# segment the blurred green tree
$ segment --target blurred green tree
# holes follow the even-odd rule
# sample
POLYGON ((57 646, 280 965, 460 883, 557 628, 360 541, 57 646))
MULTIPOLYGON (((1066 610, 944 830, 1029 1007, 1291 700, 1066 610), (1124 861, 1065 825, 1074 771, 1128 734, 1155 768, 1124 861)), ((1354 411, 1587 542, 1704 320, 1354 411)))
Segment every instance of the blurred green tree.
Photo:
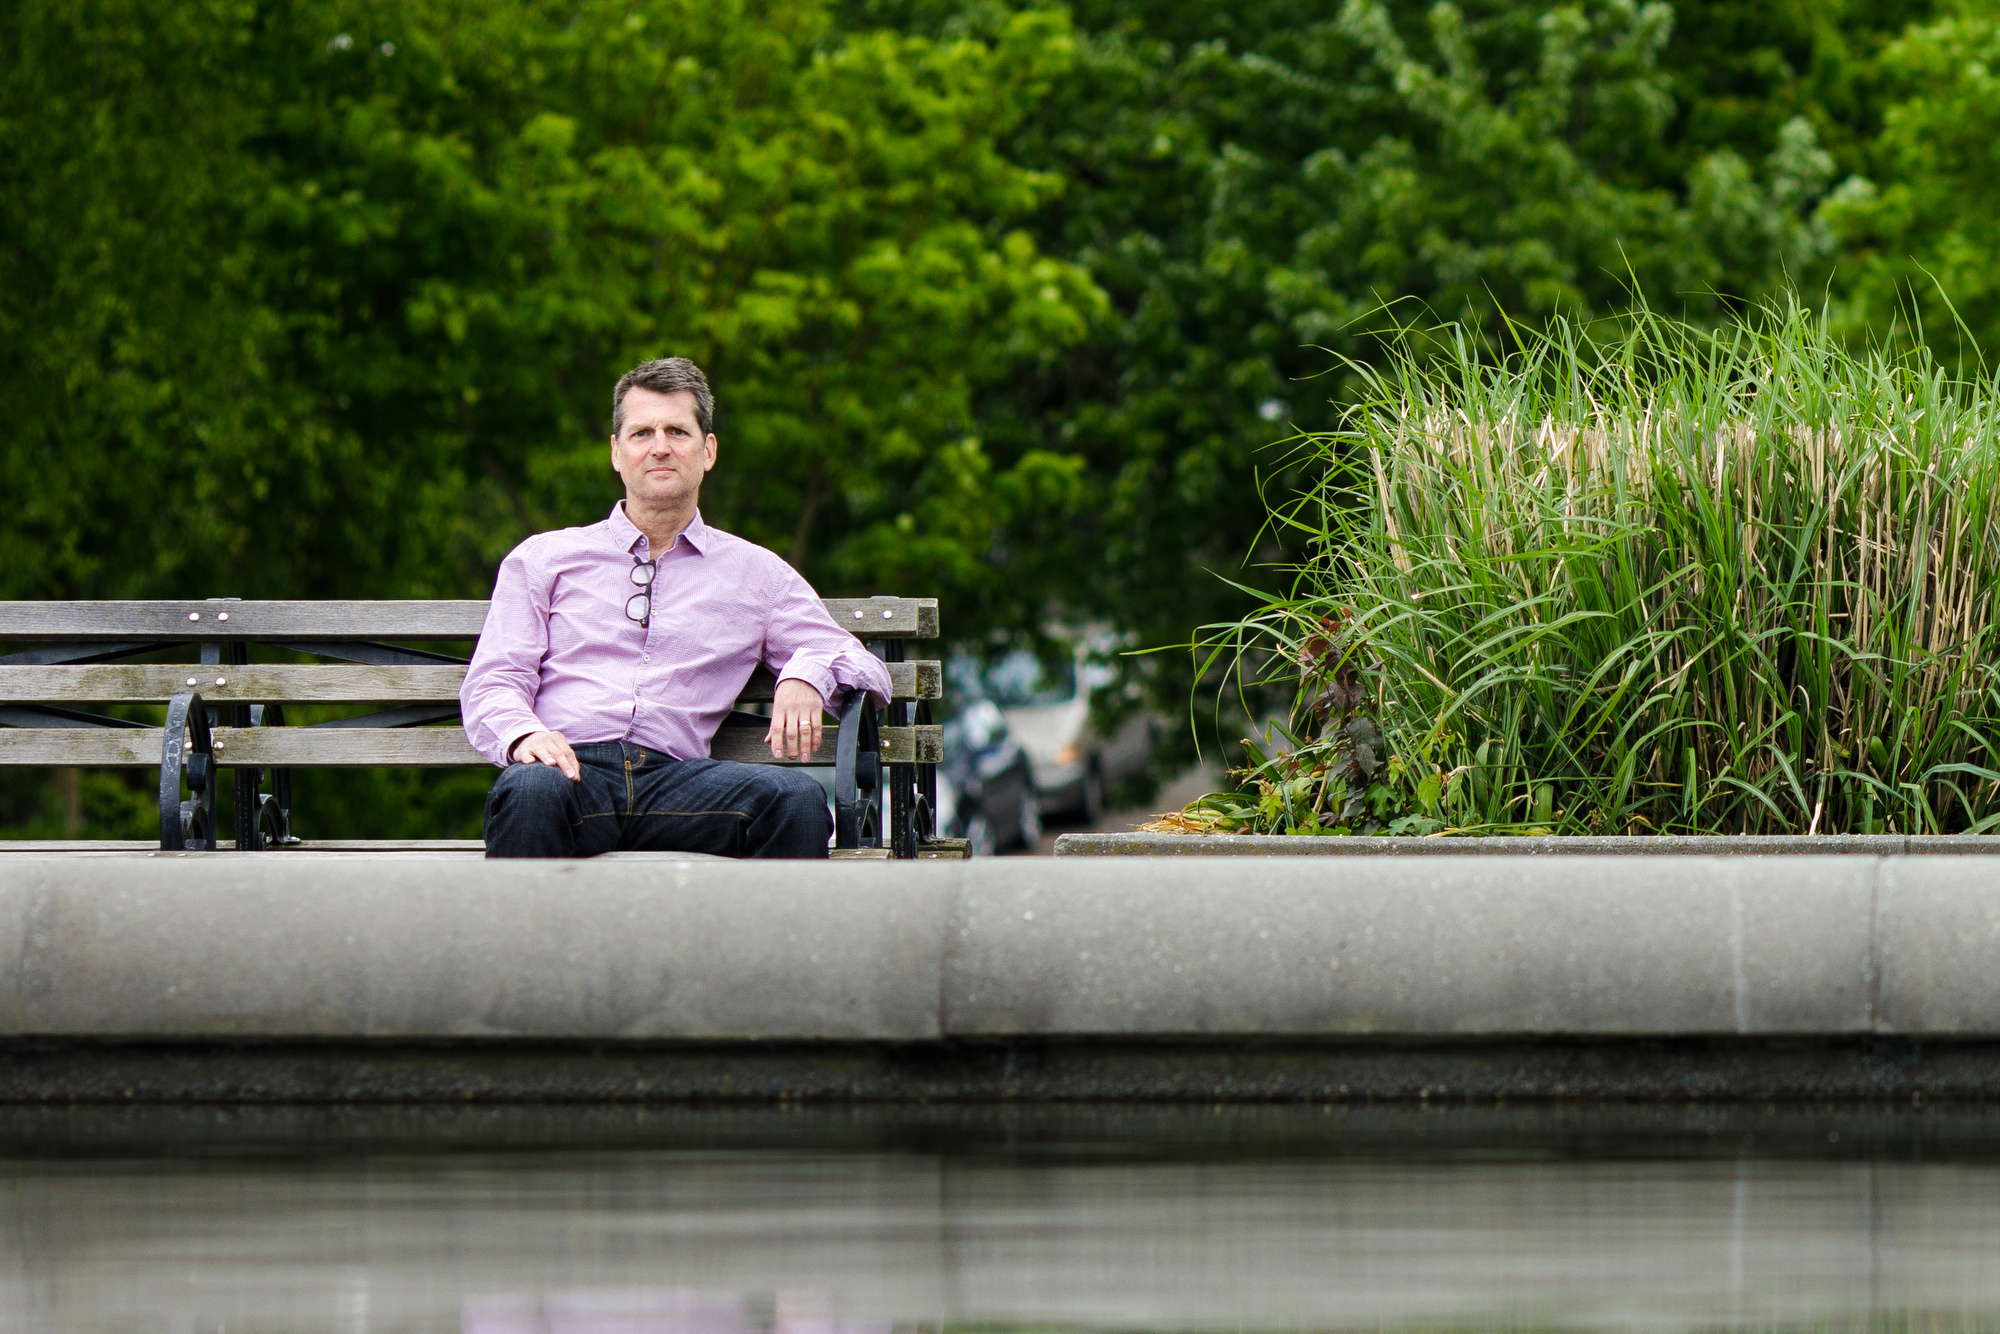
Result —
POLYGON ((1890 335, 1905 342, 1919 336, 1947 356, 1992 368, 1992 351, 2000 348, 2000 241, 1992 222, 2000 190, 1993 168, 1995 135, 2000 126, 2000 6, 1989 0, 1963 0, 1940 20, 1912 28, 1883 53, 1893 95, 1880 136, 1870 145, 1867 175, 1848 179, 1823 209, 1843 244, 1843 273, 1838 310, 1842 323, 1854 334, 1890 335))
POLYGON ((1073 486, 1071 464, 1037 453, 995 467, 978 441, 971 392, 1076 341, 1103 300, 1078 266, 1045 257, 1011 224, 1057 192, 1057 179, 1010 163, 995 147, 1070 59, 1067 23, 1053 12, 1015 15, 985 42, 837 34, 812 0, 698 6, 674 1, 163 6, 112 2, 15 8, 6 74, 6 323, 7 475, 37 508, 9 524, 5 589, 13 595, 241 592, 246 595, 462 593, 482 586, 498 556, 529 530, 597 518, 618 493, 602 457, 611 379, 638 359, 677 351, 707 365, 720 393, 725 460, 708 501, 711 517, 785 553, 836 592, 922 584, 967 605, 1001 584, 986 555, 1013 502, 1062 509, 1073 486))

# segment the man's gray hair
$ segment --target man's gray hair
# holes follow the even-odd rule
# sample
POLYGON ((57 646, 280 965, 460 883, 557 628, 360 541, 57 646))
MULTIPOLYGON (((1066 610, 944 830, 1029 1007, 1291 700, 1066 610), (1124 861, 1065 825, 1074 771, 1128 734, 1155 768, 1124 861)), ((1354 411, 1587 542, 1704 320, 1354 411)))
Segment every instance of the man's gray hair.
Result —
POLYGON ((618 381, 614 391, 612 437, 620 435, 624 418, 623 403, 628 391, 636 387, 663 394, 685 391, 691 393, 695 402, 695 414, 703 436, 711 434, 714 401, 705 375, 695 363, 683 357, 668 357, 642 363, 625 373, 618 381))

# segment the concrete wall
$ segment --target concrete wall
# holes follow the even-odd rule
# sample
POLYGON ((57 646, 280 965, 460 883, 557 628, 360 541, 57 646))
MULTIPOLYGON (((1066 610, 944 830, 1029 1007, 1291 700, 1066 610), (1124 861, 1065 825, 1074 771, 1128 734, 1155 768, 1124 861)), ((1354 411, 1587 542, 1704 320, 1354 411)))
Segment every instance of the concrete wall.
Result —
POLYGON ((1969 857, 1230 859, 1003 859, 954 864, 466 863, 336 855, 227 853, 134 859, 10 857, 0 861, 0 1038, 847 1040, 889 1042, 1011 1038, 1609 1038, 1656 1035, 1994 1037, 2000 1026, 2000 861, 1969 857))

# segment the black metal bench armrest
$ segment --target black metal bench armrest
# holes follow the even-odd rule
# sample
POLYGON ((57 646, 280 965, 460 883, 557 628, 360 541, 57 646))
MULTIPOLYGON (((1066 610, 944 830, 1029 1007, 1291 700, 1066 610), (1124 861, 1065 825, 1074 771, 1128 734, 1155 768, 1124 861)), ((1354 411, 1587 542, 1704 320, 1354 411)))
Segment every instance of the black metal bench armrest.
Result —
POLYGON ((162 741, 159 794, 161 846, 164 850, 212 850, 215 846, 214 821, 217 771, 207 708, 198 693, 186 692, 175 695, 169 703, 162 741), (185 799, 181 796, 184 777, 190 796, 185 799))
POLYGON ((836 746, 835 781, 835 847, 841 849, 881 847, 881 767, 879 727, 872 697, 866 691, 854 690, 842 708, 836 746))

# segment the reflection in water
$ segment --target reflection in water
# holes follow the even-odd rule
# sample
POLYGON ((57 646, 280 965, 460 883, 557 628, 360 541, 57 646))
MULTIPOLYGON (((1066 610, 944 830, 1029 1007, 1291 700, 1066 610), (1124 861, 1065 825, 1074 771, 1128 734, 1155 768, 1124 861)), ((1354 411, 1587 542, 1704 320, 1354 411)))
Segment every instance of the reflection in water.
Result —
POLYGON ((1987 1114, 1894 1114, 1875 1109, 1637 1109, 1330 1112, 1315 1108, 1107 1112, 657 1113, 358 1113, 1 1117, 0 1331, 420 1331, 456 1334, 870 1334, 971 1325, 1014 1330, 1342 1330, 1395 1327, 1795 1327, 1897 1323, 1939 1328, 2000 1327, 2000 1141, 1987 1114))
POLYGON ((539 1298, 517 1295, 467 1297, 463 1305, 461 1334, 892 1334, 890 1322, 843 1320, 785 1309, 791 1302, 781 1293, 776 1314, 769 1322, 754 1319, 744 1299, 730 1294, 642 1290, 606 1290, 552 1294, 539 1298))

